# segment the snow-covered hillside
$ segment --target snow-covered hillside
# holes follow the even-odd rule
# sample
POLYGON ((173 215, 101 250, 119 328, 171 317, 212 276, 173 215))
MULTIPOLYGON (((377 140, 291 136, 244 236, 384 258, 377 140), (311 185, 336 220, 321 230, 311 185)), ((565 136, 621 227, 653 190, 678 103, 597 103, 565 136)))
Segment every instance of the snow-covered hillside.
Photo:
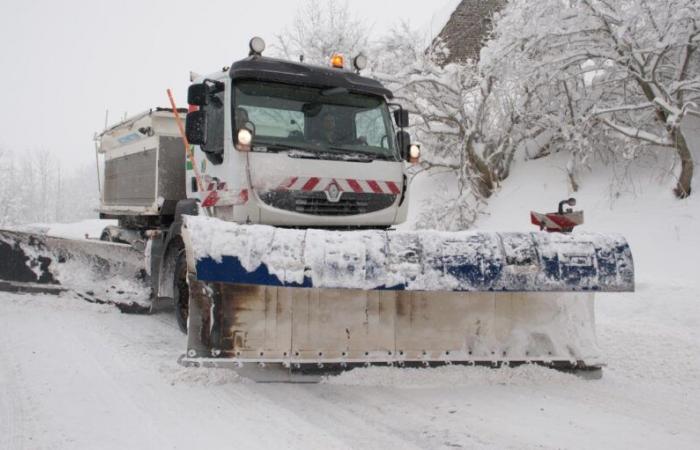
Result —
POLYGON ((599 166, 582 174, 580 192, 573 193, 567 188, 566 157, 557 155, 542 160, 520 162, 502 188, 490 202, 484 216, 477 223, 477 228, 498 231, 533 231, 537 229, 530 224, 529 211, 547 212, 555 211, 559 201, 574 196, 578 202, 577 208, 585 212, 585 223, 578 229, 584 231, 621 233, 629 240, 634 256, 637 282, 643 285, 655 283, 672 284, 697 284, 697 266, 694 262, 696 255, 700 253, 700 234, 697 227, 700 222, 700 196, 694 195, 686 200, 676 200, 672 194, 673 177, 664 176, 659 168, 638 167, 630 169, 630 174, 614 173, 622 169, 599 166))

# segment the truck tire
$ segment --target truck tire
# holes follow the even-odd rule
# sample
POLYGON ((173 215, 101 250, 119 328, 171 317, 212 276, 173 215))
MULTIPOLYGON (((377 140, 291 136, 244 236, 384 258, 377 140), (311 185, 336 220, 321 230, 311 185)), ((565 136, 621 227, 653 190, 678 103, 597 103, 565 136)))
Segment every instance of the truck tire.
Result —
POLYGON ((100 238, 101 241, 108 242, 112 242, 112 235, 111 235, 109 227, 105 227, 102 232, 100 238))
POLYGON ((176 256, 176 260, 174 268, 173 285, 173 295, 175 310, 175 314, 178 325, 181 331, 186 334, 188 327, 189 305, 189 287, 187 281, 187 269, 186 252, 184 248, 179 248, 176 256))
POLYGON ((131 245, 137 248, 139 248, 137 243, 142 241, 139 230, 131 229, 127 229, 111 225, 104 228, 100 236, 100 240, 102 241, 121 244, 131 245))

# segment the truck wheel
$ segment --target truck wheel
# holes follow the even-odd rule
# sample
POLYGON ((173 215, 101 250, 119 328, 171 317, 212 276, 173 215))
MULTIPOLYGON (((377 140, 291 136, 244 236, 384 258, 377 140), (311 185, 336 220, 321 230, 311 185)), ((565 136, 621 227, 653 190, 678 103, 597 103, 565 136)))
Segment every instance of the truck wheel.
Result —
POLYGON ((105 228, 102 232, 100 238, 101 241, 110 242, 112 241, 111 235, 109 232, 108 228, 105 228))
POLYGON ((181 331, 186 334, 188 326, 189 306, 189 287, 187 281, 187 265, 185 249, 181 248, 177 253, 173 280, 173 294, 175 309, 175 313, 178 325, 181 331))

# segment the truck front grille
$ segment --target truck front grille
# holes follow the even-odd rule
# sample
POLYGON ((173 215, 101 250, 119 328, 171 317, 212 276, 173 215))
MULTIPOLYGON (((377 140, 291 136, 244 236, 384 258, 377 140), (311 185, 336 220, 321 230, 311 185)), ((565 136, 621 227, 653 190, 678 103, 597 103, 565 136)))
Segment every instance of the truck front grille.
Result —
POLYGON ((324 192, 284 191, 272 191, 258 194, 262 201, 269 206, 288 211, 304 214, 324 216, 348 216, 366 214, 382 210, 390 207, 396 201, 397 195, 390 194, 356 193, 344 192, 338 202, 330 202, 324 192))

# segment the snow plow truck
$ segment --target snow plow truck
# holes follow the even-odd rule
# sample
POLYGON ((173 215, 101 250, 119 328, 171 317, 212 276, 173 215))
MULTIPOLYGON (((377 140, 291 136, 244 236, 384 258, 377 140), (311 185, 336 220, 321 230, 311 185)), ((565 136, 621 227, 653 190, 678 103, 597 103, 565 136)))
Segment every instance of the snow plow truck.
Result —
POLYGON ((407 219, 410 191, 409 167, 420 158, 420 147, 409 140, 409 112, 392 102, 393 94, 379 82, 360 74, 367 60, 361 55, 348 64, 337 54, 328 68, 262 56, 265 41, 253 38, 248 57, 207 76, 195 76, 188 90, 188 109, 177 109, 172 94, 170 107, 150 110, 108 128, 98 136, 99 151, 105 161, 100 218, 118 220, 118 225, 105 228, 101 241, 72 241, 19 231, 0 231, 0 287, 21 291, 72 291, 89 300, 109 302, 131 311, 153 310, 172 305, 179 325, 188 338, 182 365, 247 369, 288 379, 370 365, 423 366, 462 364, 495 366, 534 363, 565 370, 598 372, 602 365, 595 338, 594 294, 634 290, 634 270, 630 248, 618 235, 571 232, 518 233, 407 231, 394 229, 407 219))

